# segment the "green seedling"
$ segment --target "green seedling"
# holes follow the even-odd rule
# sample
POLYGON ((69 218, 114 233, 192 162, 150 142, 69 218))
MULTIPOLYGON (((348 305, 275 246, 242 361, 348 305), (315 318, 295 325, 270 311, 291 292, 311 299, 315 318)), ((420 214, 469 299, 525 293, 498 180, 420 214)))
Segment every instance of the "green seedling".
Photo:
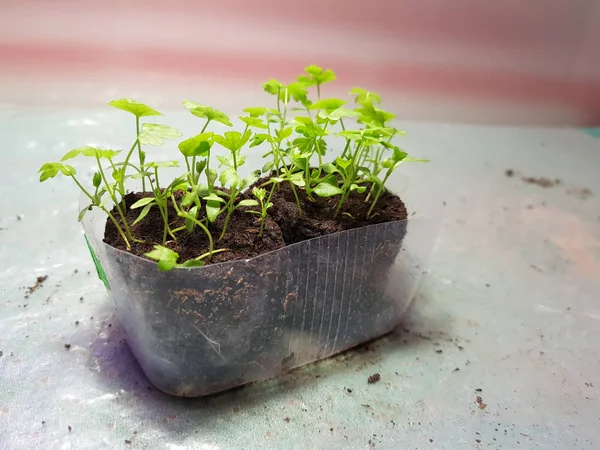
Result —
POLYGON ((158 207, 164 223, 163 237, 162 244, 165 245, 169 235, 173 240, 177 240, 175 235, 169 224, 168 205, 168 199, 170 199, 174 191, 178 190, 187 183, 187 177, 186 175, 175 178, 166 188, 162 189, 160 185, 159 176, 159 168, 172 167, 178 167, 178 161, 167 161, 163 162, 150 162, 145 166, 148 170, 153 172, 154 178, 149 180, 153 196, 143 198, 131 205, 131 209, 143 208, 141 212, 133 224, 134 226, 145 217, 153 206, 158 207))
MULTIPOLYGON (((130 113, 135 116, 136 134, 136 139, 131 149, 128 153, 123 166, 123 176, 128 165, 132 152, 136 147, 138 150, 139 172, 144 172, 145 154, 142 149, 139 137, 141 131, 140 128, 140 118, 152 116, 161 116, 163 114, 144 104, 128 98, 123 98, 109 102, 109 105, 113 107, 130 113)), ((143 176, 142 179, 142 191, 145 192, 145 181, 143 176)), ((124 195, 124 189, 120 192, 124 195)))
POLYGON ((179 255, 178 253, 164 246, 158 245, 154 245, 154 249, 144 255, 147 257, 158 262, 158 269, 162 271, 169 271, 176 267, 179 268, 186 268, 201 267, 205 265, 204 259, 208 258, 216 253, 230 251, 227 249, 220 249, 201 255, 196 258, 186 261, 183 263, 178 263, 179 255))
POLYGON ((257 205, 260 205, 260 211, 252 210, 247 210, 248 213, 255 214, 260 216, 260 228, 258 236, 261 237, 263 232, 265 222, 267 214, 267 210, 274 205, 270 201, 266 200, 266 189, 254 187, 252 191, 253 196, 257 199, 257 205))
POLYGON ((210 197, 205 198, 207 201, 207 216, 210 222, 214 222, 219 213, 225 210, 226 216, 223 228, 219 240, 223 239, 232 213, 239 207, 244 206, 256 206, 258 203, 254 200, 243 200, 237 203, 237 198, 240 192, 252 185, 260 178, 260 170, 255 170, 243 179, 238 174, 238 169, 245 163, 246 157, 241 154, 241 150, 249 140, 252 134, 251 130, 247 130, 244 134, 235 131, 225 132, 224 136, 218 135, 213 136, 214 141, 225 148, 230 151, 230 156, 218 157, 219 162, 226 168, 220 173, 219 180, 222 186, 228 188, 230 192, 218 191, 218 195, 213 192, 210 197), (225 205, 217 211, 218 203, 224 203, 225 205))
POLYGON ((107 160, 113 168, 113 177, 119 173, 116 169, 113 162, 113 158, 120 153, 119 151, 98 149, 93 147, 84 147, 74 149, 65 154, 60 162, 49 162, 44 164, 39 170, 41 183, 60 174, 71 177, 76 184, 80 189, 89 199, 91 203, 79 213, 78 220, 81 221, 85 215, 87 211, 93 207, 99 208, 106 213, 117 229, 124 241, 128 249, 131 249, 131 242, 133 238, 122 209, 120 205, 120 199, 117 198, 117 185, 109 181, 102 165, 102 160, 107 160), (94 193, 89 192, 80 182, 76 177, 76 170, 71 166, 63 163, 68 160, 80 155, 95 158, 99 170, 93 174, 92 185, 94 188, 94 193), (105 205, 108 200, 112 201, 116 207, 120 218, 120 224, 105 205), (108 194, 108 199, 103 199, 104 194, 108 194))

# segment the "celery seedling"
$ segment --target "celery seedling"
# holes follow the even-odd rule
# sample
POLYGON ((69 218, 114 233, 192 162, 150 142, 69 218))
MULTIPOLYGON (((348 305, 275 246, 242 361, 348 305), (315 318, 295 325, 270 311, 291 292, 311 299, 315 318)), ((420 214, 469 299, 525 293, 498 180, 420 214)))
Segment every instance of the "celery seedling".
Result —
MULTIPOLYGON (((140 117, 157 116, 162 116, 162 114, 154 109, 144 104, 128 98, 122 98, 122 99, 110 101, 109 105, 113 107, 130 113, 134 115, 136 119, 136 140, 133 145, 126 158, 123 167, 123 177, 133 149, 137 147, 138 151, 139 164, 140 172, 144 172, 145 153, 142 150, 139 138, 140 132, 140 117)), ((142 177, 142 189, 145 193, 145 184, 144 177, 142 177)), ((124 195, 123 191, 120 192, 124 195)))
POLYGON ((268 209, 274 204, 267 200, 265 201, 266 194, 266 190, 263 188, 259 188, 255 187, 251 190, 253 195, 257 200, 260 207, 260 211, 252 210, 245 211, 249 213, 255 214, 260 216, 260 228, 258 236, 262 236, 263 231, 268 209))

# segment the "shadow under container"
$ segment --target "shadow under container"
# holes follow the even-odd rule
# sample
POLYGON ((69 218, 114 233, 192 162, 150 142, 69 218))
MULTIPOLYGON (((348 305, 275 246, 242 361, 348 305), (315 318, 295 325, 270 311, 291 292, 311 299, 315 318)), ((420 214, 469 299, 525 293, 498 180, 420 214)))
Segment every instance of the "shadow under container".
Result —
POLYGON ((381 224, 335 233, 295 244, 254 258, 187 269, 176 268, 168 272, 158 271, 156 263, 109 246, 102 241, 106 219, 102 212, 94 209, 83 220, 85 236, 97 269, 115 305, 117 317, 125 331, 128 344, 147 377, 158 389, 175 396, 198 397, 229 389, 241 385, 274 377, 290 369, 332 356, 392 331, 400 322, 413 297, 425 264, 437 236, 437 221, 430 219, 412 219, 381 224))

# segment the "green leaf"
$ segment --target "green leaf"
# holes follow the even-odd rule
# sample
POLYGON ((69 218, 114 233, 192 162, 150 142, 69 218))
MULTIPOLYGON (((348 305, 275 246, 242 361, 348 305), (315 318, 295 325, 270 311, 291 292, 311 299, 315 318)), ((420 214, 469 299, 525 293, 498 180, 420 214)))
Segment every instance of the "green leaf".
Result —
POLYGON ((302 83, 296 82, 294 83, 290 83, 287 87, 288 93, 291 98, 295 101, 307 107, 311 104, 307 97, 308 93, 305 86, 302 83))
POLYGON ((387 112, 376 107, 369 103, 365 103, 361 108, 356 108, 356 111, 361 114, 360 118, 358 119, 360 123, 371 124, 380 127, 384 127, 388 121, 392 120, 396 117, 394 114, 387 112))
POLYGON ((54 178, 59 172, 66 176, 72 176, 76 174, 76 170, 72 166, 63 164, 58 162, 49 162, 42 165, 42 167, 37 172, 41 174, 40 177, 40 183, 50 178, 54 178))
POLYGON ((291 175, 290 180, 293 184, 299 187, 304 187, 306 184, 303 173, 302 172, 298 172, 291 175))
POLYGON ((261 172, 260 170, 256 170, 254 171, 253 171, 244 178, 242 182, 242 189, 249 187, 260 179, 261 172))
POLYGON ((194 203, 196 198, 198 197, 197 192, 193 191, 187 192, 182 198, 181 202, 181 206, 186 207, 188 207, 194 203))
POLYGON ((356 95, 355 102, 359 104, 372 103, 381 103, 381 97, 377 94, 373 92, 366 91, 366 90, 359 87, 356 87, 350 90, 350 94, 356 95))
POLYGON ((206 170, 207 180, 208 184, 211 189, 213 188, 218 177, 218 172, 214 169, 208 169, 206 170))
POLYGON ((116 168, 112 173, 112 178, 115 180, 113 181, 119 182, 123 181, 125 177, 125 168, 116 168))
POLYGON ((241 121, 245 123, 247 126, 262 129, 267 129, 268 127, 264 122, 262 119, 254 117, 242 116, 240 117, 239 117, 241 121))
POLYGON ((332 164, 330 163, 326 163, 321 166, 321 168, 328 174, 338 173, 338 169, 332 164))
POLYGON ((150 162, 146 164, 146 168, 160 168, 175 167, 179 167, 179 162, 177 161, 160 161, 158 162, 150 162))
POLYGON ((91 204, 90 204, 80 211, 79 215, 78 216, 78 222, 81 222, 83 219, 86 213, 90 210, 93 205, 91 204))
POLYGON ((146 105, 130 99, 122 98, 122 99, 110 101, 109 105, 113 107, 130 113, 139 118, 147 116, 162 116, 161 113, 146 105))
POLYGON ((265 140, 269 142, 273 142, 272 137, 267 134, 255 134, 252 139, 252 141, 250 145, 250 148, 252 148, 262 144, 265 140))
POLYGON ((282 142, 284 140, 288 138, 292 135, 293 129, 292 127, 287 127, 276 131, 277 139, 278 142, 282 142))
POLYGON ((98 158, 110 160, 122 152, 118 151, 106 149, 107 150, 88 146, 85 147, 83 147, 70 150, 67 154, 65 154, 61 160, 61 162, 70 159, 74 158, 80 155, 88 157, 94 157, 98 156, 98 158))
POLYGON ((214 141, 233 152, 241 149, 248 141, 252 135, 252 131, 247 130, 243 135, 237 131, 233 131, 225 132, 224 136, 216 135, 213 136, 214 141))
POLYGON ((159 245, 154 245, 154 250, 145 254, 149 258, 158 261, 158 266, 159 270, 164 271, 168 271, 175 267, 177 263, 177 259, 179 258, 179 254, 172 250, 166 247, 159 245))
POLYGON ((350 189, 350 191, 356 191, 360 194, 365 192, 366 188, 365 186, 359 186, 356 184, 351 184, 350 189))
POLYGON ((185 157, 189 157, 198 156, 204 157, 208 156, 211 146, 210 141, 214 133, 212 132, 206 132, 197 135, 181 142, 178 146, 179 150, 185 157))
MULTIPOLYGON (((195 224, 195 222, 188 217, 185 217, 185 224, 187 231, 191 233, 193 231, 195 224)), ((188 215, 192 216, 195 219, 197 219, 198 213, 198 206, 194 206, 188 211, 188 215)))
POLYGON ((338 136, 340 136, 350 140, 361 140, 363 136, 363 135, 360 131, 352 130, 345 130, 338 133, 338 136))
POLYGON ((206 211, 207 217, 210 223, 214 222, 218 216, 221 210, 221 203, 213 200, 211 200, 207 202, 205 207, 206 211))
POLYGON ((175 139, 182 136, 181 132, 177 129, 171 126, 149 123, 144 123, 138 137, 140 143, 144 145, 160 146, 164 144, 164 139, 175 139))
POLYGON ((309 109, 321 109, 330 112, 340 108, 348 102, 343 100, 334 98, 324 99, 312 104, 309 109))
POLYGON ((184 107, 190 111, 195 117, 205 118, 210 121, 215 121, 223 124, 230 127, 232 126, 230 119, 226 114, 211 107, 205 106, 192 101, 187 100, 183 102, 184 107))
POLYGON ((137 172, 129 176, 130 178, 135 179, 140 179, 144 177, 149 177, 155 175, 151 172, 145 171, 141 172, 137 172))
POLYGON ((231 168, 229 168, 220 173, 219 180, 222 186, 224 187, 228 185, 231 188, 236 188, 240 185, 242 181, 236 171, 231 168))
POLYGON ((149 204, 155 201, 155 197, 144 197, 137 201, 132 205, 131 204, 130 209, 136 209, 149 204))
POLYGON ((274 162, 270 161, 265 164, 262 169, 262 173, 270 173, 272 170, 274 166, 274 162))
POLYGON ((99 172, 95 172, 93 176, 93 185, 96 189, 97 188, 101 185, 102 179, 101 175, 99 172))
POLYGON ((178 264, 177 267, 186 268, 201 267, 205 265, 204 261, 192 259, 180 264, 178 264))
POLYGON ((202 160, 196 162, 196 165, 195 170, 197 174, 201 174, 205 168, 207 164, 207 160, 206 159, 202 159, 202 160))
POLYGON ((256 118, 262 116, 267 110, 266 108, 262 107, 248 107, 242 110, 250 115, 250 117, 256 118))
POLYGON ((425 159, 409 157, 408 156, 403 159, 404 162, 430 162, 430 160, 429 159, 425 159))
POLYGON ((342 118, 347 117, 357 117, 361 115, 359 112, 345 108, 341 107, 330 112, 323 110, 319 112, 318 117, 323 119, 327 119, 334 122, 338 121, 342 118))
POLYGON ((224 199, 220 197, 216 194, 214 192, 202 198, 206 201, 213 201, 219 203, 226 203, 224 199))
POLYGON ((168 186, 165 190, 166 196, 169 197, 173 191, 177 190, 180 186, 185 186, 185 190, 187 191, 187 181, 188 183, 187 175, 182 175, 182 176, 175 178, 168 186))
POLYGON ((258 199, 262 201, 265 198, 266 194, 266 189, 262 188, 254 187, 252 190, 252 194, 258 199))
POLYGON ((347 169, 352 163, 352 161, 345 159, 340 158, 336 158, 336 164, 343 169, 347 169))
POLYGON ((253 199, 244 199, 246 200, 241 200, 238 204, 238 206, 243 207, 259 206, 259 202, 253 199))
POLYGON ((152 207, 156 203, 150 203, 152 204, 148 204, 144 207, 139 215, 133 223, 132 226, 134 226, 142 220, 149 212, 152 207))
POLYGON ((278 95, 280 90, 284 87, 284 85, 278 81, 273 79, 271 79, 262 85, 264 91, 272 95, 278 95))
POLYGON ((312 190, 320 197, 329 197, 342 194, 343 190, 337 187, 325 182, 321 182, 312 190))
POLYGON ((305 68, 306 76, 298 76, 298 82, 303 85, 308 87, 309 86, 320 85, 324 83, 334 81, 336 77, 333 71, 328 69, 325 70, 315 65, 312 65, 305 68))

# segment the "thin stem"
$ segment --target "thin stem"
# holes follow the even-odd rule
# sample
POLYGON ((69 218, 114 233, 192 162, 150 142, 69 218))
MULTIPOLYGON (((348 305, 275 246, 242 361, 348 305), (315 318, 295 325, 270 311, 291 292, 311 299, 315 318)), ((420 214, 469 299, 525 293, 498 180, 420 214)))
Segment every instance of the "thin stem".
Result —
POLYGON ((127 238, 122 229, 114 217, 104 206, 100 206, 101 210, 109 217, 117 229, 117 230, 126 244, 127 248, 127 250, 131 250, 131 246, 128 239, 127 238))
POLYGON ((201 260, 207 257, 209 257, 217 253, 221 253, 223 252, 230 251, 230 249, 226 248, 222 248, 224 249, 217 249, 213 251, 205 253, 193 259, 197 261, 201 260))
MULTIPOLYGON (((192 158, 192 168, 193 174, 195 173, 196 161, 196 156, 195 154, 192 158)), ((208 125, 211 121, 211 119, 208 119, 201 130, 200 134, 204 133, 208 125)), ((200 174, 196 174, 198 175, 193 175, 193 179, 195 185, 198 181, 200 174)), ((208 159, 206 169, 208 170, 208 159)), ((210 158, 210 153, 209 156, 210 158)))
MULTIPOLYGON (((137 144, 139 161, 140 165, 140 168, 143 173, 144 170, 144 159, 142 155, 142 153, 141 144, 139 140, 140 128, 140 124, 139 117, 136 116, 136 141, 133 145, 137 144)), ((145 181, 143 176, 142 179, 142 192, 145 193, 145 181)))
POLYGON ((75 177, 74 175, 71 175, 72 178, 77 185, 83 192, 92 202, 94 204, 96 204, 97 203, 95 198, 85 189, 75 177))
POLYGON ((121 210, 120 202, 118 202, 113 190, 108 182, 99 157, 96 153, 96 158, 102 180, 104 181, 106 188, 118 211, 124 227, 128 237, 133 240, 133 236, 129 227, 126 219, 122 209, 121 210))
POLYGON ((384 178, 382 182, 382 185, 378 187, 375 197, 372 204, 367 213, 367 219, 371 217, 372 212, 381 194, 383 193, 385 184, 387 181, 393 170, 389 169, 384 178))
POLYGON ((320 84, 315 85, 317 86, 317 95, 319 101, 320 99, 320 84))

